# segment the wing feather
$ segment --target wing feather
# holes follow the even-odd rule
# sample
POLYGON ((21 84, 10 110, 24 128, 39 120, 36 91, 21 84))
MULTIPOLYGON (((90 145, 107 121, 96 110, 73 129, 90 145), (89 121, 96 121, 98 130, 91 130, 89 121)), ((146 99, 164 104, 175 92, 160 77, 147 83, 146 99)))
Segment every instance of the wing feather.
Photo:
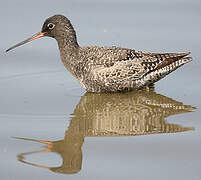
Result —
POLYGON ((105 81, 115 82, 118 81, 129 81, 136 80, 142 77, 146 74, 152 71, 163 67, 188 55, 190 54, 189 52, 185 53, 153 53, 142 51, 137 51, 130 49, 115 47, 111 47, 107 48, 103 47, 93 47, 94 49, 90 52, 93 52, 93 54, 88 53, 91 58, 95 53, 96 55, 93 59, 93 70, 92 72, 94 76, 100 77, 105 81))

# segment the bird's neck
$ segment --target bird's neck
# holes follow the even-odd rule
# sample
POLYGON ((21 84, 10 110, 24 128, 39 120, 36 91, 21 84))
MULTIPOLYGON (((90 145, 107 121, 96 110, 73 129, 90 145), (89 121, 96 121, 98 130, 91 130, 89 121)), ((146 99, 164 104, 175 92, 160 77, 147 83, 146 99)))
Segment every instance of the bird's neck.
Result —
POLYGON ((66 32, 67 34, 60 37, 57 37, 56 40, 57 40, 60 52, 61 59, 65 67, 75 76, 76 76, 76 72, 74 72, 78 63, 79 59, 78 57, 79 45, 77 41, 76 35, 74 29, 70 29, 72 30, 70 32, 66 32))
POLYGON ((65 52, 65 54, 67 54, 71 55, 76 52, 79 47, 74 29, 70 29, 72 30, 69 30, 63 33, 62 36, 57 37, 56 39, 58 43, 59 48, 61 53, 65 52))

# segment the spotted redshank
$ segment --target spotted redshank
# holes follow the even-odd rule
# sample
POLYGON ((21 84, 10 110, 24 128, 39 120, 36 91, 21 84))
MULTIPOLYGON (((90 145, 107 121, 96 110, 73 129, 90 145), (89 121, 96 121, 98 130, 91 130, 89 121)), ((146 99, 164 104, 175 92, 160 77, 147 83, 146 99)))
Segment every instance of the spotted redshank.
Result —
POLYGON ((69 19, 62 15, 55 15, 47 19, 46 19, 40 32, 6 50, 6 52, 19 46, 38 38, 45 36, 53 37, 57 40, 62 61, 64 65, 88 92, 117 92, 135 90, 140 89, 144 87, 148 87, 168 74, 175 70, 179 67, 191 61, 192 57, 184 57, 190 54, 190 52, 180 53, 153 53, 141 51, 137 51, 132 49, 116 47, 98 47, 96 46, 80 47, 77 41, 76 33, 69 19))

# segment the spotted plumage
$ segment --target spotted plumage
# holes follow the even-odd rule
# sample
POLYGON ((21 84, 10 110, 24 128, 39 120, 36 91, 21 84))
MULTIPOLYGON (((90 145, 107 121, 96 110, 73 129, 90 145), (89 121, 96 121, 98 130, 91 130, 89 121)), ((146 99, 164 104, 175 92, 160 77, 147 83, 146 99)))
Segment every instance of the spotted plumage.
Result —
POLYGON ((60 51, 61 58, 64 65, 77 79, 88 92, 114 92, 135 90, 151 85, 184 64, 189 62, 193 59, 190 57, 184 57, 190 54, 189 52, 185 53, 152 53, 117 47, 99 47, 95 46, 89 47, 81 47, 78 45, 75 31, 69 19, 61 15, 56 15, 47 19, 44 24, 40 33, 8 49, 7 51, 32 40, 44 36, 54 37, 57 40, 60 51))

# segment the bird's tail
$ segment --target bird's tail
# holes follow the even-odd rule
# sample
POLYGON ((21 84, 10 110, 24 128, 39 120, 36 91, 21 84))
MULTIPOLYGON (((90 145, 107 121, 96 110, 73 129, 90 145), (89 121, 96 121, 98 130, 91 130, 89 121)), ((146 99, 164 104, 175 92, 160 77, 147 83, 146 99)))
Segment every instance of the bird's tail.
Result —
POLYGON ((164 58, 164 60, 163 60, 157 65, 156 69, 155 69, 149 73, 144 77, 145 86, 147 86, 150 84, 154 83, 174 71, 178 68, 187 63, 191 61, 192 61, 192 57, 184 57, 190 54, 189 52, 187 53, 175 53, 157 54, 153 54, 153 56, 158 56, 158 55, 164 58))

